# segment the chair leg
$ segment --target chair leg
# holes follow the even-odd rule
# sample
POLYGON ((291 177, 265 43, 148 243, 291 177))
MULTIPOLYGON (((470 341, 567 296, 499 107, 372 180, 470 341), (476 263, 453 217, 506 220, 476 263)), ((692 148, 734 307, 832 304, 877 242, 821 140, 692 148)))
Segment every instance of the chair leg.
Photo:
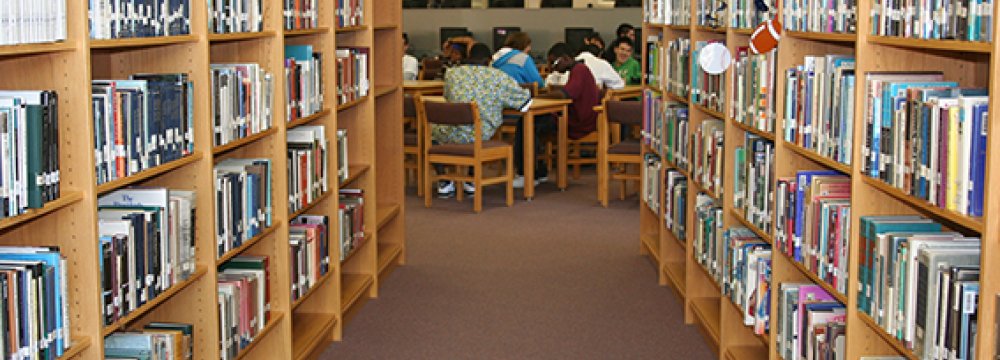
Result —
MULTIPOLYGON (((414 174, 416 178, 417 188, 417 195, 422 196, 425 190, 424 186, 425 182, 424 173, 427 170, 421 166, 417 166, 414 170, 414 174)), ((423 157, 417 154, 416 159, 418 164, 423 161, 423 157)))
MULTIPOLYGON (((463 184, 457 181, 453 181, 456 189, 456 198, 458 202, 463 202, 464 198, 463 184)), ((458 174, 464 174, 466 170, 464 166, 456 166, 456 176, 462 176, 458 174)))
MULTIPOLYGON (((624 200, 626 196, 627 188, 628 184, 628 180, 622 179, 621 181, 620 179, 619 196, 619 200, 624 200)), ((623 170, 623 174, 628 174, 628 168, 629 168, 628 164, 623 164, 622 166, 623 170)))
POLYGON ((431 188, 432 184, 431 175, 431 171, 430 169, 431 165, 429 161, 425 158, 423 164, 423 180, 422 184, 420 184, 423 188, 424 204, 427 208, 431 207, 432 201, 433 189, 431 188))
POLYGON ((506 171, 505 176, 506 180, 506 204, 508 207, 512 206, 514 201, 513 178, 514 169, 513 166, 513 152, 511 149, 508 153, 506 160, 506 171))
POLYGON ((603 156, 599 155, 598 167, 597 171, 598 179, 598 199, 602 206, 606 208, 608 205, 608 179, 609 165, 606 158, 603 156))
POLYGON ((482 188, 483 166, 482 162, 477 162, 473 167, 473 184, 475 189, 475 193, 473 196, 474 208, 474 212, 479 214, 482 210, 482 188))

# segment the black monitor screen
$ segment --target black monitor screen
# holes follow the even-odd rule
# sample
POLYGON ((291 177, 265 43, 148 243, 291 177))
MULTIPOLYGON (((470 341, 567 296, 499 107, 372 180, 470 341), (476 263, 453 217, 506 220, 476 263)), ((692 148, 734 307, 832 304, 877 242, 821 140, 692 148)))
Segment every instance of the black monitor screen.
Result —
POLYGON ((584 43, 584 39, 588 36, 594 31, 593 28, 565 28, 565 41, 568 46, 574 51, 578 51, 583 47, 584 43))
POLYGON ((443 44, 447 39, 454 37, 464 36, 469 35, 468 28, 462 27, 441 27, 440 30, 440 40, 439 44, 443 44))
POLYGON ((500 49, 504 44, 508 35, 512 33, 520 31, 520 27, 493 27, 493 49, 496 50, 500 49))

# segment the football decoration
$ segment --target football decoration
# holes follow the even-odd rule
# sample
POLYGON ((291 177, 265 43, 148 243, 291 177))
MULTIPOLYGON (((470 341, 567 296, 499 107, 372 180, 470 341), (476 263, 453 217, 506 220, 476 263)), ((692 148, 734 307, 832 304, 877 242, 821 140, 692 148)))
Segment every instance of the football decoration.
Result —
POLYGON ((766 53, 776 48, 781 36, 781 23, 776 19, 771 19, 760 24, 755 28, 750 38, 750 50, 755 54, 761 54, 766 53))
POLYGON ((717 75, 722 73, 730 66, 732 58, 731 54, 726 46, 721 43, 711 43, 700 50, 698 57, 698 63, 705 72, 712 75, 717 75))

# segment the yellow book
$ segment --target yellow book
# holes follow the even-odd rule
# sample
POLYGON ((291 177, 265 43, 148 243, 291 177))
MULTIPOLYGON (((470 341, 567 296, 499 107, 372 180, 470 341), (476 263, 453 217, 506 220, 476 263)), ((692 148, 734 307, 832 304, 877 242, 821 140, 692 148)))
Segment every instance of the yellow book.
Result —
POLYGON ((948 162, 947 175, 948 177, 946 187, 946 207, 948 210, 957 211, 958 207, 958 180, 959 142, 959 106, 950 106, 948 110, 949 121, 948 134, 948 162))

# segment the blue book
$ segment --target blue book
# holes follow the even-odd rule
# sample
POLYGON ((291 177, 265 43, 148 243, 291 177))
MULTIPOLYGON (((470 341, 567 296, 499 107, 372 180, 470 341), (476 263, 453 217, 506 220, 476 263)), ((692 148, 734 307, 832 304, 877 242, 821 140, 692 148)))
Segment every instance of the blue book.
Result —
POLYGON ((804 227, 804 218, 805 208, 804 210, 805 189, 809 187, 814 176, 833 175, 839 175, 839 172, 831 170, 811 170, 807 171, 801 171, 797 173, 797 187, 795 190, 795 228, 793 232, 794 255, 794 259, 801 263, 803 259, 801 252, 801 246, 804 227))
POLYGON ((970 216, 977 217, 981 217, 983 213, 983 201, 985 190, 985 174, 986 152, 988 125, 988 104, 984 103, 973 106, 972 148, 971 167, 971 177, 972 185, 970 193, 969 206, 968 212, 970 216))

